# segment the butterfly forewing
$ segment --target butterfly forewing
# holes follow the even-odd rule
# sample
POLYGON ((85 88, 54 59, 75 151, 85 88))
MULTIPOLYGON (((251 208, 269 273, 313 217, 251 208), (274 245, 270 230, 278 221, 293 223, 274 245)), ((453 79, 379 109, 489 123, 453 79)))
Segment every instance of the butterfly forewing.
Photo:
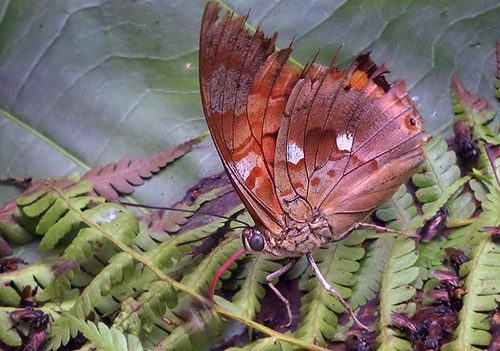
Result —
POLYGON ((273 176, 276 138, 288 97, 300 74, 300 69, 285 65, 291 49, 275 52, 275 38, 268 39, 259 31, 252 36, 243 26, 244 19, 240 18, 233 20, 227 12, 217 24, 220 9, 217 3, 209 3, 205 9, 200 44, 200 84, 205 115, 217 149, 235 187, 250 213, 258 225, 262 224, 272 231, 279 232, 283 225, 281 217, 283 213, 277 198, 273 176))

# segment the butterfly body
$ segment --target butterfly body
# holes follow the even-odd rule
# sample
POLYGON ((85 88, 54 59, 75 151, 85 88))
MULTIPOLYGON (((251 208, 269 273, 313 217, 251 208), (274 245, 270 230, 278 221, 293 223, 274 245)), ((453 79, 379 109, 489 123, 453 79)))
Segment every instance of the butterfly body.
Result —
MULTIPOLYGON (((292 218, 285 215, 284 220, 286 227, 280 232, 270 232, 266 228, 256 229, 265 237, 266 245, 262 252, 274 256, 289 256, 287 257, 300 256, 312 252, 316 249, 329 241, 328 238, 330 231, 327 220, 319 215, 313 216, 311 220, 307 222, 297 222, 292 218)), ((245 235, 252 235, 251 233, 245 235)))

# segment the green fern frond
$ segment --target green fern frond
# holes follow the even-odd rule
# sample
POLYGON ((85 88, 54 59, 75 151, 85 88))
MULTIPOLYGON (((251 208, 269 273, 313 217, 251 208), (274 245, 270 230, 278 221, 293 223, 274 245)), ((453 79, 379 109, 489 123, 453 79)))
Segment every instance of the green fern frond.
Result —
POLYGON ((376 210, 375 214, 378 219, 386 223, 386 227, 396 230, 402 230, 410 225, 412 221, 417 215, 417 209, 413 203, 413 197, 407 192, 407 188, 405 184, 402 184, 395 194, 389 201, 382 205, 376 210))
POLYGON ((33 218, 40 218, 36 230, 36 234, 43 235, 69 210, 69 206, 71 205, 79 209, 83 208, 94 198, 82 196, 93 189, 89 183, 83 182, 74 183, 66 179, 53 178, 48 180, 40 180, 27 190, 31 189, 30 194, 19 198, 17 203, 26 215, 33 218))
POLYGON ((377 295, 380 288, 380 284, 382 277, 384 264, 388 253, 392 245, 393 238, 379 238, 372 242, 367 249, 365 256, 360 263, 360 268, 356 274, 357 282, 353 287, 351 296, 347 301, 351 308, 356 309, 357 307, 365 305, 368 301, 374 299, 377 295))
POLYGON ((412 350, 411 346, 408 341, 401 339, 395 331, 389 327, 392 323, 390 315, 415 296, 416 290, 411 284, 418 277, 419 269, 414 266, 419 254, 415 251, 415 244, 411 239, 402 237, 394 238, 385 263, 379 296, 380 301, 378 326, 380 331, 376 340, 376 351, 389 350, 412 350))
MULTIPOLYGON (((73 286, 72 282, 75 278, 75 273, 73 270, 63 273, 57 273, 57 268, 52 267, 55 272, 55 277, 45 289, 37 294, 37 301, 50 302, 61 304, 69 300, 73 301, 79 296, 79 291, 77 287, 73 286)), ((63 260, 61 264, 65 264, 63 260)), ((78 272, 77 268, 74 270, 78 272)))
MULTIPOLYGON (((100 272, 85 288, 75 300, 68 312, 72 314, 80 314, 83 316, 87 316, 97 308, 102 313, 113 313, 119 309, 121 301, 136 295, 138 286, 139 290, 148 292, 151 287, 149 281, 140 281, 137 269, 140 265, 136 265, 133 259, 125 253, 119 253, 109 260, 109 264, 103 268, 100 272)), ((150 324, 145 311, 150 312, 145 301, 139 297, 137 304, 144 309, 138 308, 135 312, 136 316, 141 320, 145 320, 144 326, 149 326, 150 324)), ((160 292, 155 292, 153 301, 170 301, 172 300, 164 297, 172 292, 172 288, 168 285, 160 292)), ((59 319, 54 322, 55 329, 59 334, 65 327, 72 326, 63 319, 59 319)), ((122 311, 122 321, 130 316, 123 310, 127 305, 125 302, 122 311)), ((134 325, 129 327, 134 330, 134 325)), ((162 316, 155 316, 156 319, 162 316)))
MULTIPOLYGON (((121 206, 113 204, 102 204, 83 212, 76 210, 72 211, 74 218, 88 226, 80 230, 77 236, 64 252, 63 257, 70 259, 80 259, 88 257, 96 253, 95 250, 100 250, 106 243, 105 234, 129 245, 138 231, 138 225, 135 216, 121 206)), ((85 288, 70 310, 73 315, 78 314, 84 318, 97 307, 103 313, 110 313, 117 308, 118 302, 112 295, 112 289, 123 282, 124 278, 128 276, 130 280, 133 276, 126 273, 133 271, 134 265, 133 259, 124 254, 118 254, 109 261, 110 265, 104 267, 97 277, 85 288)), ((56 333, 74 337, 75 329, 65 330, 66 327, 75 327, 63 318, 56 320, 50 334, 56 333)), ((119 301, 128 296, 114 291, 114 296, 120 296, 119 301)), ((61 341, 70 341, 68 336, 61 341)), ((134 292, 130 290, 128 295, 134 292)))
MULTIPOLYGON (((190 224, 189 228, 184 228, 175 236, 171 236, 163 234, 162 242, 158 244, 158 239, 151 240, 155 234, 144 228, 137 237, 132 246, 140 247, 142 252, 143 246, 141 245, 147 241, 143 237, 148 237, 148 241, 154 241, 154 247, 152 243, 147 244, 149 250, 143 254, 145 258, 157 267, 167 269, 170 275, 178 269, 177 265, 182 260, 191 260, 193 255, 185 255, 190 246, 179 245, 185 242, 195 241, 204 237, 209 233, 214 233, 219 229, 224 226, 227 221, 225 218, 218 218, 210 222, 202 221, 198 226, 190 224)), ((156 279, 154 274, 149 270, 144 270, 141 275, 141 279, 146 281, 149 279, 156 279)), ((231 206, 230 211, 223 214, 229 217, 239 210, 231 206)), ((222 194, 223 198, 228 193, 220 187, 215 194, 222 194)))
POLYGON ((34 238, 25 227, 21 225, 22 221, 17 217, 22 217, 22 213, 19 209, 17 205, 16 200, 11 200, 0 209, 0 231, 5 238, 19 244, 29 243, 34 238))
MULTIPOLYGON (((144 269, 142 265, 134 263, 133 259, 124 253, 120 253, 110 259, 108 263, 84 289, 71 310, 81 309, 86 315, 96 307, 106 304, 106 308, 111 311, 119 309, 119 301, 134 297, 134 300, 123 305, 117 323, 122 327, 135 331, 142 329, 146 332, 150 331, 154 323, 159 321, 163 317, 166 301, 171 308, 176 304, 177 297, 170 286, 162 281, 157 281, 157 277, 150 269, 144 269), (134 304, 133 317, 127 308, 130 304, 134 304)), ((134 240, 131 246, 143 249, 146 242, 149 250, 142 255, 159 268, 168 269, 176 265, 173 269, 178 269, 177 265, 180 260, 191 256, 184 257, 183 247, 176 246, 180 242, 189 241, 204 236, 206 232, 213 232, 224 223, 225 219, 220 219, 207 223, 203 222, 204 226, 185 231, 176 236, 171 236, 165 233, 162 234, 163 243, 150 239, 154 234, 144 227, 134 240)), ((203 195, 199 195, 199 204, 192 207, 198 207, 207 200, 207 196, 212 197, 227 192, 219 188, 203 195)))
MULTIPOLYGON (((444 246, 450 246, 441 235, 426 243, 420 242, 417 248, 419 256, 415 266, 420 268, 419 278, 412 284, 418 288, 422 288, 424 282, 431 277, 431 273, 434 269, 438 269, 442 268, 445 255, 443 249, 444 246)), ((432 202, 427 203, 427 213, 413 218, 412 222, 406 229, 412 233, 418 228, 422 227, 425 221, 430 219, 441 208, 450 203, 455 210, 460 209, 462 202, 471 195, 466 196, 458 195, 460 190, 466 182, 470 181, 470 175, 457 180, 443 191, 438 199, 432 202)), ((476 206, 472 205, 473 209, 476 206)))
POLYGON ((467 90, 461 81, 457 76, 453 75, 451 84, 453 103, 453 111, 455 115, 455 120, 469 121, 473 128, 473 139, 483 139, 491 143, 496 143, 500 142, 500 135, 498 135, 498 123, 492 122, 496 112, 492 107, 489 107, 487 101, 480 98, 478 95, 472 94, 467 90))
MULTIPOLYGON (((65 309, 73 315, 80 315, 84 319, 94 310, 99 307, 102 311, 112 312, 119 308, 119 301, 120 301, 135 293, 130 287, 133 283, 135 276, 134 272, 135 266, 134 260, 124 253, 118 254, 109 261, 110 264, 104 267, 96 277, 79 293, 67 302, 72 301, 65 309), (128 286, 124 286, 126 282, 130 282, 128 286)), ((75 329, 67 330, 67 328, 73 326, 63 318, 59 318, 54 321, 50 335, 53 336, 64 334, 68 337, 62 339, 65 343, 69 341, 70 334, 74 337, 75 329)), ((54 282, 46 289, 58 291, 58 281, 67 281, 74 285, 74 279, 63 277, 54 282)), ((68 299, 70 298, 67 294, 64 298, 68 299)), ((56 344, 56 348, 61 345, 56 344)))
POLYGON ((271 273, 276 271, 282 267, 282 264, 270 258, 263 256, 254 256, 244 266, 244 273, 246 278, 238 291, 233 298, 233 303, 241 309, 245 318, 253 320, 257 312, 260 312, 260 300, 265 296, 265 289, 262 285, 267 285, 266 276, 271 273))
POLYGON ((161 281, 155 281, 145 288, 146 292, 142 293, 139 298, 135 299, 130 298, 122 303, 121 311, 115 319, 114 324, 115 327, 126 332, 138 335, 143 330, 147 333, 151 332, 155 323, 164 316, 167 308, 174 308, 177 304, 177 294, 173 288, 165 282, 161 281))
POLYGON ((486 193, 493 187, 499 187, 500 167, 500 160, 491 157, 491 152, 490 145, 500 145, 499 123, 493 121, 496 111, 491 107, 489 107, 487 101, 480 98, 478 95, 472 94, 468 91, 458 77, 452 76, 452 84, 453 110, 455 114, 455 120, 460 120, 465 121, 472 126, 472 135, 474 140, 477 140, 477 147, 480 152, 477 168, 474 172, 479 181, 473 180, 471 184, 476 199, 481 202, 485 200, 486 193))
MULTIPOLYGON (((167 221, 169 230, 173 230, 174 226, 178 231, 182 221, 182 225, 187 223, 177 216, 180 212, 173 211, 158 219, 162 221, 162 233, 158 233, 151 230, 156 227, 154 215, 147 218, 147 221, 140 223, 141 230, 130 246, 140 252, 144 251, 143 257, 159 268, 166 269, 169 274, 175 274, 175 271, 179 269, 178 265, 181 260, 188 261, 192 260, 193 255, 185 255, 189 246, 178 245, 184 242, 190 242, 202 238, 208 233, 215 233, 227 220, 222 218, 218 218, 211 222, 202 221, 198 226, 190 224, 189 228, 182 229, 176 236, 172 236, 163 231, 167 221)), ((230 190, 225 183, 222 187, 217 184, 201 189, 196 189, 197 193, 196 201, 184 202, 175 205, 176 208, 190 210, 194 211, 204 204, 214 199, 224 198, 230 190)), ((137 278, 140 282, 147 283, 156 280, 157 276, 150 270, 140 268, 137 278)), ((230 216, 237 210, 233 208, 227 213, 223 215, 230 216)))
POLYGON ((417 246, 417 250, 419 254, 415 266, 419 268, 419 272, 418 279, 412 285, 420 289, 422 288, 426 280, 432 277, 432 271, 435 269, 442 269, 444 265, 443 264, 443 260, 445 256, 443 249, 444 246, 447 246, 445 236, 439 235, 427 243, 421 243, 417 246))
POLYGON ((185 251, 191 247, 179 245, 180 244, 202 238, 208 233, 214 233, 219 228, 224 225, 225 219, 218 219, 200 227, 190 230, 185 231, 175 236, 165 237, 166 240, 159 244, 157 243, 155 248, 150 250, 144 254, 146 258, 152 262, 155 266, 167 269, 169 269, 183 258, 186 253, 185 251))
MULTIPOLYGON (((81 293, 72 311, 81 308, 85 315, 87 315, 92 311, 94 307, 102 303, 103 298, 108 297, 115 289, 119 284, 123 284, 125 278, 129 281, 133 281, 135 277, 134 271, 135 269, 135 264, 132 258, 124 253, 119 253, 110 260, 109 265, 105 266, 102 270, 81 293)), ((117 302, 113 302, 110 306, 117 306, 117 302)))
MULTIPOLYGON (((378 326, 379 333, 376 339, 376 351, 391 350, 412 350, 409 342, 401 338, 394 330, 388 327, 392 324, 390 315, 413 297, 417 290, 411 285, 419 274, 419 269, 414 265, 418 257, 414 241, 404 237, 386 239, 391 245, 387 255, 380 284, 379 298, 380 302, 378 326)), ((391 199, 376 211, 376 216, 381 220, 388 222, 387 226, 397 230, 404 230, 419 219, 417 215, 417 210, 413 203, 413 199, 406 189, 406 185, 402 185, 391 199)))
POLYGON ((22 346, 22 341, 17 331, 13 328, 13 324, 8 312, 7 308, 0 307, 0 325, 3 327, 0 327, 0 341, 4 344, 10 347, 18 347, 22 346))
MULTIPOLYGON (((429 268, 436 259, 431 252, 440 251, 440 245, 439 241, 423 244, 418 247, 423 250, 424 257, 420 258, 414 242, 406 238, 400 237, 396 239, 392 238, 392 245, 387 255, 380 287, 379 298, 380 302, 378 326, 380 331, 376 340, 377 350, 412 350, 410 343, 389 327, 392 323, 390 314, 401 309, 414 296, 416 292, 415 285, 421 286, 426 278, 429 268)), ((390 201, 380 207, 376 214, 379 219, 388 222, 388 226, 395 229, 413 232, 427 219, 448 201, 469 178, 459 178, 438 192, 437 197, 431 198, 427 204, 427 213, 422 216, 417 216, 417 210, 413 203, 413 198, 406 190, 406 185, 402 186, 390 201)), ((432 186, 432 177, 421 176, 417 181, 418 185, 432 186)), ((437 176, 442 178, 442 173, 436 171, 437 176)))
POLYGON ((71 338, 75 338, 78 334, 80 325, 73 322, 73 319, 78 319, 82 324, 86 320, 86 316, 81 309, 74 309, 70 314, 66 312, 55 320, 50 329, 49 334, 47 345, 44 347, 48 350, 57 350, 63 345, 67 345, 71 338))
MULTIPOLYGON (((424 213, 421 217, 417 213, 417 209, 413 203, 413 198, 407 191, 406 185, 401 186, 391 200, 379 207, 376 213, 377 218, 385 222, 389 222, 386 226, 393 229, 414 232, 424 224, 424 222, 436 214, 440 208, 446 205, 458 218, 470 216, 475 207, 472 203, 463 210, 463 203, 469 195, 459 195, 459 189, 471 178, 467 177, 460 178, 460 171, 456 165, 456 157, 453 151, 448 151, 447 143, 439 138, 434 138, 425 145, 426 153, 426 160, 417 174, 412 177, 412 181, 419 188, 415 195, 424 203, 423 207, 424 213)), ((428 277, 432 267, 439 264, 443 256, 434 253, 441 253, 439 238, 426 244, 420 244, 417 251, 421 253, 414 267, 419 267, 419 280, 414 282, 414 286, 421 287, 424 280, 428 277)))
POLYGON ((35 296, 38 300, 38 295, 44 291, 44 287, 48 286, 54 279, 54 272, 52 268, 54 265, 62 261, 56 256, 50 256, 43 259, 39 260, 24 268, 16 271, 7 272, 0 274, 0 304, 4 306, 10 306, 15 307, 19 306, 21 299, 20 294, 26 286, 30 286, 33 290, 38 286, 38 291, 35 296))
MULTIPOLYGON (((489 330, 490 328, 488 314, 497 308, 500 295, 498 288, 500 284, 500 251, 498 245, 492 241, 491 235, 477 230, 471 238, 474 248, 469 254, 469 261, 461 265, 460 276, 466 280, 464 286, 466 293, 463 299, 463 306, 459 313, 459 323, 455 331, 452 342, 442 346, 442 351, 463 350, 473 350, 488 346, 491 336, 489 330)), ((478 220, 482 226, 489 226, 496 227, 500 225, 500 213, 498 209, 500 205, 500 192, 494 191, 483 204, 483 210, 478 220)))
POLYGON ((142 351, 143 349, 142 344, 134 334, 125 335, 116 328, 110 328, 100 321, 97 325, 91 322, 86 322, 71 315, 67 314, 65 317, 80 331, 81 331, 86 338, 100 350, 105 351, 142 351))
MULTIPOLYGON (((183 321, 169 333, 165 335, 165 331, 155 347, 160 350, 179 350, 192 349, 194 350, 209 339, 213 339, 222 333, 223 324, 219 316, 213 315, 212 311, 204 311, 199 313, 191 314, 190 320, 186 322, 183 321), (203 332, 200 332, 200 327, 203 332)), ((217 269, 231 256, 241 247, 241 241, 237 238, 228 238, 223 241, 205 257, 193 268, 188 272, 184 272, 184 276, 180 283, 198 292, 206 292, 217 269)), ((178 305, 169 312, 178 320, 177 316, 185 315, 186 311, 193 311, 193 300, 186 296, 180 296, 178 305)), ((226 271, 221 278, 225 279, 230 275, 230 271, 226 271)), ((157 337, 163 333, 155 333, 157 337)))
POLYGON ((118 206, 110 203, 106 203, 94 207, 83 212, 75 211, 74 218, 78 222, 87 224, 90 227, 81 229, 76 237, 64 252, 63 257, 67 259, 81 259, 86 258, 102 248, 107 241, 103 233, 104 232, 122 242, 126 245, 130 245, 139 231, 138 223, 136 218, 132 213, 122 206, 118 206))
POLYGON ((500 143, 499 141, 497 144, 489 144, 481 143, 477 146, 480 151, 479 160, 479 170, 474 173, 477 179, 481 182, 481 186, 484 190, 483 191, 483 196, 477 196, 478 200, 482 198, 484 199, 484 194, 492 191, 496 189, 500 188, 500 158, 493 154, 493 149, 497 148, 500 143))
POLYGON ((285 351, 289 351, 293 349, 289 344, 285 344, 278 341, 272 337, 266 337, 268 338, 259 339, 242 347, 233 347, 226 350, 227 351, 285 351))
POLYGON ((66 179, 59 181, 54 179, 49 181, 39 182, 44 185, 40 190, 30 195, 19 198, 17 202, 24 214, 31 218, 36 219, 37 223, 36 228, 36 234, 44 235, 39 247, 39 251, 46 252, 54 248, 55 244, 60 240, 74 228, 76 228, 81 221, 76 211, 83 209, 92 201, 103 201, 98 198, 86 196, 81 196, 92 190, 92 186, 88 183, 84 182, 76 183, 71 183, 66 179))
MULTIPOLYGON (((424 148, 426 155, 425 161, 417 173, 413 175, 412 182, 419 188, 416 192, 417 199, 424 204, 422 207, 423 212, 427 213, 431 204, 435 201, 455 182, 460 178, 460 170, 456 164, 457 159, 455 153, 448 149, 448 145, 440 136, 436 136, 425 144, 424 148)), ((455 221, 469 218, 475 210, 475 206, 471 199, 469 194, 456 195, 447 202, 446 206, 448 210, 450 220, 455 221)))
MULTIPOLYGON (((471 178, 467 177, 460 178, 460 172, 455 164, 456 158, 453 152, 447 156, 441 156, 448 146, 442 139, 433 139, 426 146, 426 161, 420 173, 414 175, 412 179, 416 186, 422 187, 417 192, 417 198, 422 193, 421 198, 426 198, 425 208, 427 212, 420 217, 417 213, 417 209, 413 202, 413 197, 407 191, 406 185, 401 186, 391 200, 379 207, 376 213, 377 218, 387 223, 387 227, 398 230, 403 230, 413 233, 424 224, 425 220, 430 219, 441 207, 451 203, 451 208, 456 210, 461 208, 465 197, 457 196, 459 189, 471 178), (434 180, 441 178, 446 179, 454 179, 452 183, 444 185, 434 180), (452 169, 456 168, 457 173, 452 169)), ((434 254, 441 251, 439 241, 435 240, 429 243, 419 245, 419 255, 415 267, 420 267, 420 280, 425 279, 428 275, 431 266, 441 261, 441 256, 434 254)), ((460 209, 456 213, 469 216, 471 208, 466 211, 460 209)), ((367 273, 371 279, 375 279, 379 275, 367 273)), ((384 245, 391 245, 388 239, 384 245)), ((414 284, 421 286, 421 281, 414 284)))
POLYGON ((201 350, 212 341, 214 341, 216 337, 221 335, 224 327, 224 322, 220 317, 211 311, 205 310, 200 311, 192 310, 188 322, 174 329, 168 336, 156 343, 155 350, 162 351, 179 351, 188 350, 192 351, 201 350))
POLYGON ((92 202, 104 201, 103 199, 87 196, 80 196, 92 190, 91 184, 85 182, 71 183, 66 179, 59 182, 52 180, 43 183, 44 187, 33 194, 19 198, 17 202, 24 214, 32 218, 37 218, 36 233, 43 236, 38 250, 43 252, 50 251, 65 236, 73 230, 77 229, 83 225, 87 224, 88 228, 79 229, 78 235, 67 248, 63 256, 67 259, 80 259, 88 257, 103 244, 99 226, 114 236, 122 238, 128 245, 138 232, 136 217, 123 207, 113 204, 101 204, 84 210, 92 202))
MULTIPOLYGON (((151 331, 154 324, 158 322, 164 314, 166 306, 173 308, 177 303, 177 296, 169 285, 162 281, 155 281, 156 277, 150 270, 146 269, 135 278, 136 285, 142 286, 150 281, 154 281, 149 288, 138 296, 134 301, 133 316, 122 308, 118 323, 124 320, 131 319, 137 322, 127 321, 128 327, 137 330, 141 328, 147 333, 151 331)), ((173 236, 161 243, 154 249, 148 252, 144 253, 144 257, 158 267, 163 268, 171 268, 175 270, 179 269, 178 265, 181 259, 191 261, 193 256, 183 256, 182 248, 176 245, 181 242, 192 240, 204 235, 206 231, 215 231, 215 227, 220 226, 221 219, 209 223, 205 226, 181 233, 177 236, 173 236)), ((213 275, 209 274, 210 280, 213 275)))
MULTIPOLYGON (((485 201, 486 201, 486 196, 488 193, 488 188, 480 181, 476 179, 472 179, 469 183, 472 190, 474 194, 474 198, 481 203, 485 201)), ((476 170, 475 170, 475 172, 480 172, 476 170)))
MULTIPOLYGON (((302 298, 300 311, 302 319, 294 335, 299 339, 319 345, 326 345, 328 340, 333 338, 338 320, 337 314, 341 313, 345 310, 336 299, 326 291, 317 279, 313 279, 313 272, 309 268, 307 274, 311 278, 306 286, 307 294, 302 298)), ((364 249, 359 246, 366 238, 366 231, 356 231, 341 241, 330 244, 317 250, 313 254, 320 270, 326 279, 343 298, 348 298, 352 292, 351 288, 356 282, 356 273, 360 267, 358 262, 364 255, 364 249)))

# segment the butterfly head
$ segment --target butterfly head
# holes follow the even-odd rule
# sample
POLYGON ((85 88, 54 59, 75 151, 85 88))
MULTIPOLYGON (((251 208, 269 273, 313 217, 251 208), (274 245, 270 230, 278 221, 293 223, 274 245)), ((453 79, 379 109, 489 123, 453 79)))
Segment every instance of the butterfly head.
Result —
POLYGON ((243 230, 242 234, 242 238, 243 244, 246 249, 251 252, 261 252, 265 250, 267 246, 266 241, 264 236, 257 228, 253 227, 254 228, 247 228, 243 230))

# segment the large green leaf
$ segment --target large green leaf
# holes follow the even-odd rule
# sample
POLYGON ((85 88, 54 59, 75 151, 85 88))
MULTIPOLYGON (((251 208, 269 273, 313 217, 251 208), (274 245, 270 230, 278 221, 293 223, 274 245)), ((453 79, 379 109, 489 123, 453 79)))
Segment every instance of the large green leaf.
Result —
MULTIPOLYGON (((198 36, 204 1, 86 1, 19 0, 1 2, 0 8, 0 177, 12 177, 65 175, 128 157, 146 157, 194 137, 206 131, 198 90, 197 65, 198 36)), ((293 58, 302 63, 312 58, 317 49, 321 49, 319 60, 326 64, 343 42, 338 62, 345 65, 358 52, 372 49, 374 59, 380 63, 386 60, 393 78, 406 78, 411 93, 426 121, 428 131, 435 132, 447 127, 451 102, 449 90, 450 73, 459 72, 465 85, 497 104, 493 99, 494 43, 500 30, 500 4, 495 0, 477 2, 465 1, 391 1, 355 0, 339 1, 323 0, 310 3, 302 0, 284 1, 224 1, 225 6, 243 15, 251 8, 250 25, 261 27, 268 35, 277 29, 280 33, 279 46, 287 46, 295 37, 293 58)), ((169 169, 168 175, 158 177, 136 194, 143 202, 159 204, 171 203, 180 198, 187 188, 203 176, 219 171, 221 167, 209 139, 169 169)), ((2 187, 0 203, 4 203, 18 194, 12 187, 2 187)))

